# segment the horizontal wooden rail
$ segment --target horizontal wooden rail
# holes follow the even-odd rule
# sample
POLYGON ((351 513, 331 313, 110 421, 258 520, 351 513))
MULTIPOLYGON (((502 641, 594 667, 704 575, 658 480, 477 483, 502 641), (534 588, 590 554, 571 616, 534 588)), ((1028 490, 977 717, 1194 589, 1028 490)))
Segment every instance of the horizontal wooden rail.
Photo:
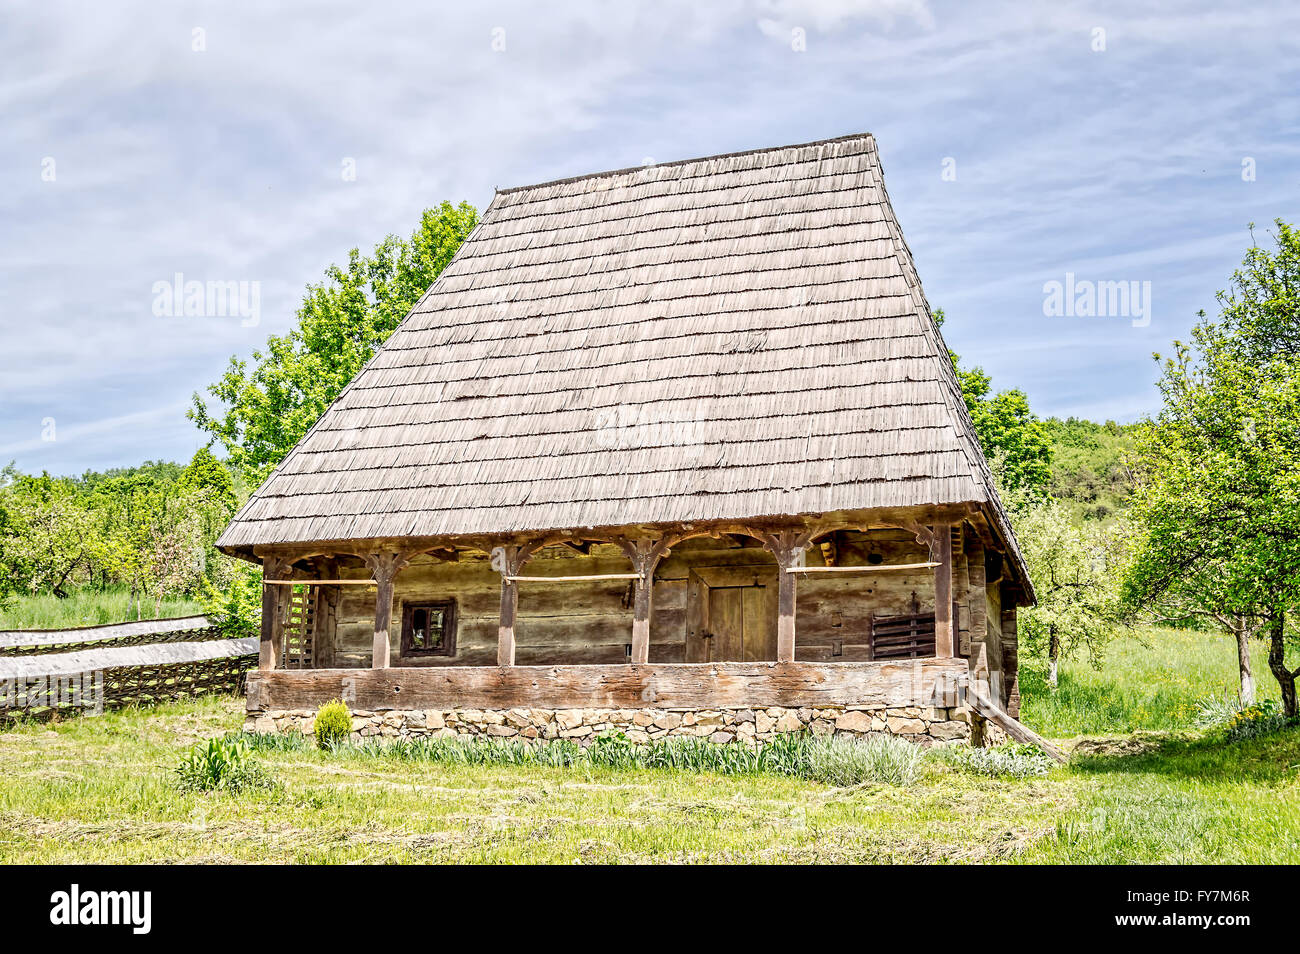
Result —
POLYGON ((531 581, 554 582, 584 582, 610 580, 629 580, 640 579, 641 573, 627 573, 625 574, 607 574, 564 576, 542 576, 538 575, 520 576, 508 576, 504 579, 513 582, 531 581))
POLYGON ((942 565, 936 562, 921 562, 923 563, 899 564, 890 564, 855 566, 793 566, 786 569, 787 573, 825 573, 848 572, 872 572, 892 570, 902 570, 932 568, 942 565))
POLYGON ((370 579, 296 579, 283 580, 276 579, 272 580, 264 580, 264 584, 273 585, 349 585, 376 586, 375 581, 370 579))

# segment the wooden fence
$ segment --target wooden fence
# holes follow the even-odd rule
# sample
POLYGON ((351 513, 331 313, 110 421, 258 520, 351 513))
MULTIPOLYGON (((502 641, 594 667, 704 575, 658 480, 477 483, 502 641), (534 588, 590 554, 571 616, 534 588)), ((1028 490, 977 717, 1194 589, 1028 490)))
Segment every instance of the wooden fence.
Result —
POLYGON ((28 718, 42 720, 76 714, 92 714, 129 705, 149 705, 190 695, 215 692, 244 692, 245 674, 257 665, 257 638, 227 639, 202 616, 168 620, 156 620, 54 631, 0 631, 0 721, 28 718))

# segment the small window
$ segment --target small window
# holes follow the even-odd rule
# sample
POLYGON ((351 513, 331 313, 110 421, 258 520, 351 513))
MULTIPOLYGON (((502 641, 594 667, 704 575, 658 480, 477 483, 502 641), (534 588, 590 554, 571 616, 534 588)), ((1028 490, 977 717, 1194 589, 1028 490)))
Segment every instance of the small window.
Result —
POLYGON ((455 600, 404 604, 401 652, 402 656, 451 656, 455 654, 455 600))

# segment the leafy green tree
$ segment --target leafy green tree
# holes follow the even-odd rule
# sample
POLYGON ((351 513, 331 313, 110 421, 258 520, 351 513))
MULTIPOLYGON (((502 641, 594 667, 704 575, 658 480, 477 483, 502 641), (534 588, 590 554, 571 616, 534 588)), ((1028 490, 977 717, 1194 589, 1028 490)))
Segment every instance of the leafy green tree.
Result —
MULTIPOLYGON (((1048 496, 1004 485, 1001 495, 1008 510, 1037 595, 1037 605, 1020 611, 1018 630, 1026 655, 1046 662, 1048 685, 1057 688, 1061 660, 1085 655, 1094 666, 1100 666, 1108 643, 1126 627, 1124 608, 1120 598, 1120 585, 1129 545, 1129 528, 1123 520, 1108 525, 1076 519, 1065 504, 1048 496)), ((1001 474, 1000 459, 994 458, 994 474, 1001 474)))
POLYGON ((269 337, 264 349, 253 352, 252 363, 233 357, 223 377, 207 389, 218 407, 196 393, 188 416, 226 450, 228 462, 253 486, 259 484, 309 429, 431 285, 478 222, 478 213, 467 203, 445 203, 424 212, 419 226, 407 241, 390 235, 367 257, 352 249, 346 267, 330 266, 324 282, 311 286, 298 312, 297 326, 286 335, 269 337))
MULTIPOLYGON (((1025 392, 1015 389, 993 393, 991 378, 979 367, 963 371, 956 354, 950 351, 964 400, 970 413, 982 449, 988 457, 1000 456, 1003 462, 1003 480, 1010 489, 1024 488, 1036 492, 1045 492, 1051 478, 1051 445, 1042 423, 1031 410, 1025 392)), ((935 321, 942 327, 946 316, 941 308, 934 312, 935 321)))
POLYGON ((1138 603, 1177 599, 1200 611, 1242 621, 1259 620, 1270 638, 1269 666, 1281 689, 1284 713, 1297 715, 1296 679, 1300 672, 1285 661, 1293 630, 1288 619, 1300 602, 1300 233, 1279 220, 1274 250, 1252 244, 1228 289, 1218 294, 1221 311, 1217 321, 1201 316, 1189 344, 1175 342, 1175 355, 1164 361, 1159 385, 1163 407, 1138 440, 1138 483, 1133 511, 1142 528, 1140 546, 1125 586, 1129 600, 1138 603))
POLYGON ((4 550, 7 577, 12 585, 32 592, 47 591, 66 599, 70 587, 91 573, 94 567, 95 545, 93 517, 74 481, 43 473, 40 477, 17 474, 5 489, 6 531, 4 550))

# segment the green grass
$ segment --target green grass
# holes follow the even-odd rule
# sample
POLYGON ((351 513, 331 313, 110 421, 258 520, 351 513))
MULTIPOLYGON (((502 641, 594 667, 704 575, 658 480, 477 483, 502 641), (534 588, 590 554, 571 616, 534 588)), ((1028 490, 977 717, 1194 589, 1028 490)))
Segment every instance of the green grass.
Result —
MULTIPOLYGON (((1200 701, 1211 696, 1237 698, 1236 645, 1230 637, 1212 632, 1151 628, 1134 637, 1121 638, 1109 647, 1103 667, 1098 671, 1083 661, 1067 661, 1062 664, 1057 692, 1049 691, 1042 673, 1025 666, 1021 674, 1022 721, 1051 738, 1153 730, 1190 729, 1200 701)), ((1252 658, 1258 699, 1277 698, 1280 692, 1267 664, 1267 648, 1263 642, 1256 642, 1252 658)))
MULTIPOLYGON (((82 588, 72 591, 67 598, 61 599, 51 594, 24 595, 16 597, 10 606, 0 610, 0 629, 56 629, 124 622, 136 618, 126 588, 99 590, 82 588)), ((153 599, 146 598, 141 601, 141 616, 146 619, 180 617, 203 613, 201 605, 191 600, 164 600, 160 612, 156 613, 153 599)))
POLYGON ((989 778, 963 771, 941 758, 925 758, 911 785, 868 784, 846 788, 774 774, 732 775, 659 768, 607 768, 585 762, 566 767, 446 763, 356 751, 323 752, 312 746, 256 749, 255 757, 278 784, 238 794, 180 791, 173 770, 194 743, 237 730, 242 716, 238 700, 210 698, 143 710, 130 710, 48 726, 26 725, 0 733, 0 863, 184 862, 1022 862, 1300 862, 1300 799, 1296 799, 1300 736, 1295 730, 1233 745, 1216 736, 1146 740, 1137 754, 1092 756, 1032 779, 989 778))
MULTIPOLYGON (((1190 727, 1199 698, 1235 692, 1234 647, 1216 634, 1163 631, 1115 645, 1102 672, 1067 663, 1056 695, 1029 684, 1024 718, 1051 737, 1090 736, 1067 743, 1076 753, 1070 765, 1022 778, 988 777, 961 758, 926 756, 897 778, 906 784, 835 784, 769 771, 743 771, 711 753, 678 752, 651 768, 612 749, 599 757, 510 764, 408 745, 404 751, 345 745, 335 752, 319 751, 310 740, 252 740, 253 757, 273 782, 238 793, 182 791, 175 769, 194 743, 239 731, 241 701, 218 697, 0 732, 0 863, 195 862, 669 862, 1300 863, 1300 729, 1231 743, 1222 730, 1203 732, 1190 727)), ((1262 695, 1277 695, 1262 657, 1256 670, 1262 695)))

